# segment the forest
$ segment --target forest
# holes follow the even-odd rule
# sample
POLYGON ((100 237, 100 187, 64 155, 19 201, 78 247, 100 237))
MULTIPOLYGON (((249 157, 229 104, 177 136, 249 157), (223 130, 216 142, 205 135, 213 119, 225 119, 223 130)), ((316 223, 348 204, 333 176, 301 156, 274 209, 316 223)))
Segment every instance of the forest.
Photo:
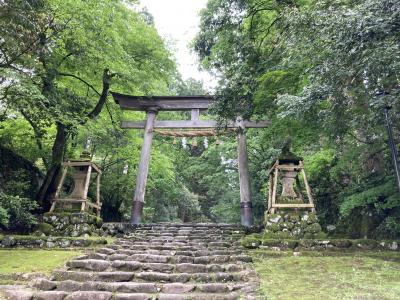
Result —
MULTIPOLYGON (((60 178, 60 166, 63 161, 77 158, 86 149, 103 171, 101 186, 102 218, 106 221, 129 221, 142 140, 142 131, 120 129, 121 120, 144 120, 144 112, 121 111, 112 98, 110 91, 134 95, 214 95, 217 103, 205 118, 217 118, 221 126, 240 115, 247 119, 272 121, 268 128, 247 130, 247 137, 254 218, 257 225, 263 222, 268 190, 268 170, 287 142, 291 141, 292 151, 303 158, 321 226, 332 235, 360 238, 400 238, 400 196, 393 167, 384 113, 385 107, 390 107, 389 114, 393 127, 395 146, 399 147, 400 119, 400 1, 391 0, 210 0, 201 13, 200 30, 191 46, 201 62, 201 68, 215 75, 217 86, 214 91, 207 90, 201 82, 194 79, 182 80, 172 48, 157 32, 152 15, 139 8, 137 1, 101 0, 5 0, 0 2, 0 230, 14 232, 32 232, 38 222, 37 217, 48 210, 60 178)), ((238 223, 240 200, 235 134, 208 138, 186 139, 154 136, 143 218, 145 222, 207 222, 238 223)), ((164 119, 186 119, 186 114, 162 112, 158 115, 164 119)))

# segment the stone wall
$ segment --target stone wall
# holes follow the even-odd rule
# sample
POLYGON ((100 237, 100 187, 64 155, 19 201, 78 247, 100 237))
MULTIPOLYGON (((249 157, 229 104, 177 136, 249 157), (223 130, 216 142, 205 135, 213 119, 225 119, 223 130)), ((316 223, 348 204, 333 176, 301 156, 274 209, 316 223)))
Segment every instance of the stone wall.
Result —
POLYGON ((9 235, 4 236, 0 236, 0 248, 69 248, 76 247, 80 248, 84 247, 88 247, 107 244, 107 240, 103 238, 91 239, 82 238, 60 237, 47 237, 27 236, 9 235))
POLYGON ((271 238, 281 239, 302 238, 310 239, 315 238, 323 238, 326 236, 318 222, 317 214, 306 211, 301 211, 297 212, 291 211, 285 211, 281 210, 274 214, 265 214, 265 236, 271 238))
POLYGON ((368 239, 339 239, 335 238, 319 239, 274 239, 266 238, 261 234, 253 234, 245 237, 241 240, 241 243, 245 248, 252 249, 260 248, 274 250, 292 250, 296 251, 301 250, 342 250, 377 250, 396 251, 400 251, 400 241, 394 240, 382 240, 380 241, 368 239))
POLYGON ((40 236, 57 236, 80 237, 98 236, 100 233, 100 229, 102 225, 102 219, 94 215, 85 212, 81 213, 45 213, 43 217, 43 222, 39 224, 35 235, 40 236))

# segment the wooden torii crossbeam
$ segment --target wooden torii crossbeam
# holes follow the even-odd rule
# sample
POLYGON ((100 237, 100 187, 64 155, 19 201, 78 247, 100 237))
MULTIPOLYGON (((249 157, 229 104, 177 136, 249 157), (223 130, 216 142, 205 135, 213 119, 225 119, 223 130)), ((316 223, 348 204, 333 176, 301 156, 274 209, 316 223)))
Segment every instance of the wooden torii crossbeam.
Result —
MULTIPOLYGON (((200 111, 208 110, 215 99, 211 96, 134 96, 121 94, 112 92, 115 102, 124 110, 144 111, 148 114, 146 120, 140 121, 122 121, 121 127, 127 129, 144 129, 144 134, 140 160, 138 169, 135 193, 132 206, 131 221, 134 224, 140 224, 142 211, 145 201, 145 192, 149 167, 151 147, 153 135, 155 129, 215 129, 217 126, 217 122, 213 120, 199 120, 200 111), (159 111, 191 111, 191 120, 156 120, 156 116, 159 111)), ((253 122, 239 118, 234 122, 229 122, 225 128, 233 128, 237 129, 238 150, 238 163, 240 187, 241 213, 241 224, 248 227, 252 225, 252 211, 248 165, 247 145, 245 131, 246 128, 264 128, 270 125, 270 121, 253 122)))

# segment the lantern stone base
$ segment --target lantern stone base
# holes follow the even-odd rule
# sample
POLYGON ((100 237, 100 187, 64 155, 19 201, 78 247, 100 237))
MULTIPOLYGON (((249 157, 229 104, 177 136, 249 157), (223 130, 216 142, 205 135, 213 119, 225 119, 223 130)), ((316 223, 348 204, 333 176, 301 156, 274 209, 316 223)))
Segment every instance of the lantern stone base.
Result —
POLYGON ((296 212, 292 210, 288 211, 280 210, 276 213, 273 214, 265 213, 265 229, 264 236, 273 239, 289 239, 293 238, 297 239, 302 238, 308 239, 313 238, 323 238, 327 235, 322 230, 316 214, 306 211, 298 211, 296 212))
POLYGON ((37 230, 34 234, 41 236, 50 236, 85 237, 94 236, 98 236, 98 234, 102 224, 102 219, 94 215, 85 212, 83 213, 45 213, 43 217, 43 222, 39 224, 37 230))

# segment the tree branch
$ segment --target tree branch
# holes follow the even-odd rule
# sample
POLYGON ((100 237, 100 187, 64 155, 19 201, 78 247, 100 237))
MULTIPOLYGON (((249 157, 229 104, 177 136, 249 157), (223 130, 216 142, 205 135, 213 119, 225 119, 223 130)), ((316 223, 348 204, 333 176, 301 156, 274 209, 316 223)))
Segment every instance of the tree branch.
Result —
POLYGON ((90 84, 86 81, 78 76, 73 74, 63 73, 58 73, 58 75, 67 77, 71 77, 76 79, 80 81, 86 85, 98 95, 101 96, 101 94, 95 89, 93 85, 90 84))
POLYGON ((104 69, 103 74, 103 87, 102 92, 98 101, 96 105, 93 109, 88 115, 88 119, 93 119, 97 117, 100 113, 107 99, 111 83, 111 79, 116 76, 116 73, 110 73, 108 69, 104 69))

